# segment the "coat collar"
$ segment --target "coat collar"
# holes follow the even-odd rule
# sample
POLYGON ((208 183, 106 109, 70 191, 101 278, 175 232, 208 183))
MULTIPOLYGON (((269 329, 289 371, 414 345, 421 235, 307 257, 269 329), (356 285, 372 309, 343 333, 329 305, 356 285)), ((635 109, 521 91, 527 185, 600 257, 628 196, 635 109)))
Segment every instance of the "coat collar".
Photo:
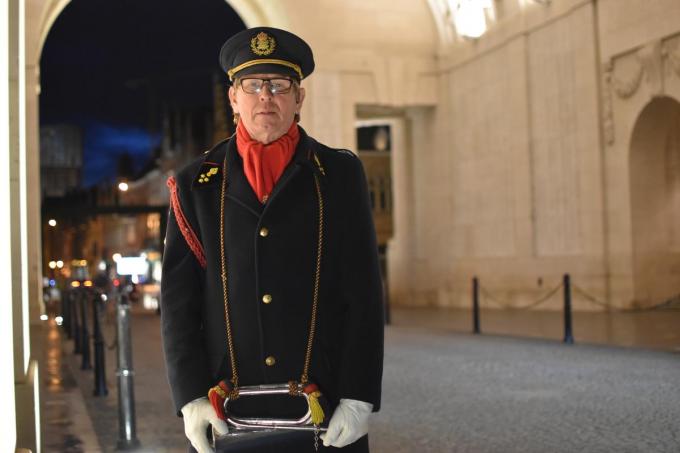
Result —
MULTIPOLYGON (((322 177, 324 172, 315 151, 317 143, 307 135, 305 131, 300 127, 300 138, 294 154, 281 176, 274 187, 268 201, 264 205, 259 201, 246 176, 243 167, 243 161, 236 147, 236 137, 232 136, 225 145, 228 176, 227 181, 227 197, 241 205, 258 216, 262 214, 266 206, 274 203, 277 196, 300 171, 310 171, 322 177)), ((208 153, 206 158, 206 162, 214 163, 219 153, 208 153)))

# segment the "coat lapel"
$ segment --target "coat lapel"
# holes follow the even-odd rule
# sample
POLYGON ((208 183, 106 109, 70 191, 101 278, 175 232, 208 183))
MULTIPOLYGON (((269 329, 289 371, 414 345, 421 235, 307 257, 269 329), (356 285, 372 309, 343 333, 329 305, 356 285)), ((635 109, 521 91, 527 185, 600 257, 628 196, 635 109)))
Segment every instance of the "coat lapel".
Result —
POLYGON ((227 197, 250 211, 257 216, 261 216, 268 206, 275 202, 277 197, 297 174, 304 168, 315 172, 317 168, 312 161, 312 154, 313 143, 302 128, 300 128, 300 138, 294 155, 274 187, 268 201, 264 205, 260 203, 245 174, 243 167, 243 161, 236 148, 236 137, 229 141, 226 155, 228 172, 227 189, 227 197))
POLYGON ((227 180, 227 192, 226 196, 250 211, 254 214, 259 217, 265 207, 260 203, 245 174, 243 167, 243 162, 236 148, 236 141, 235 136, 229 143, 226 156, 229 176, 227 180))
POLYGON ((309 167, 310 161, 310 150, 311 143, 304 130, 300 127, 300 138, 294 155, 273 189, 270 197, 265 207, 274 203, 277 197, 285 188, 294 177, 299 174, 304 167, 309 167))

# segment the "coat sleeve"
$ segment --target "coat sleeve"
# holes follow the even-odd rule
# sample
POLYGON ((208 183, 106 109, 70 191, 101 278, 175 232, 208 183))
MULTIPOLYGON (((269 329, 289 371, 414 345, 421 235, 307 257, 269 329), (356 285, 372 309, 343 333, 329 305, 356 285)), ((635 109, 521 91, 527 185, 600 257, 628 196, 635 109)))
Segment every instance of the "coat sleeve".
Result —
MULTIPOLYGON (((207 394, 211 384, 204 337, 202 317, 204 271, 200 264, 196 254, 191 248, 178 223, 177 207, 181 208, 178 196, 173 200, 179 205, 171 207, 169 214, 162 267, 161 294, 161 317, 163 348, 165 357, 168 378, 177 414, 181 416, 181 408, 187 403, 207 394)), ((180 210, 180 221, 186 231, 186 220, 180 210)))
POLYGON ((380 409, 383 356, 384 316, 382 281, 379 267, 377 245, 365 174, 360 160, 352 157, 351 176, 349 180, 346 204, 346 224, 341 246, 340 289, 346 308, 345 324, 343 328, 343 340, 341 344, 341 357, 339 387, 339 397, 353 399, 372 403, 374 412, 380 409))

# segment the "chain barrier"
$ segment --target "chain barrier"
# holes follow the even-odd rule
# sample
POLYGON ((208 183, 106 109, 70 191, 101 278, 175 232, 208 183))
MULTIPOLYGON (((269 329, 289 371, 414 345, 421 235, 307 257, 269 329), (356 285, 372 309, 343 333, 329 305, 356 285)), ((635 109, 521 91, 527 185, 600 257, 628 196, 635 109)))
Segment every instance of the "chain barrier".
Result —
MULTIPOLYGON (((650 307, 626 308, 621 308, 613 306, 609 303, 603 301, 594 296, 579 286, 572 282, 571 286, 575 292, 588 302, 601 307, 609 311, 624 312, 642 312, 660 310, 680 310, 680 295, 650 307)), ((502 300, 496 297, 480 284, 479 291, 485 302, 489 302, 501 308, 516 310, 530 310, 546 302, 561 289, 565 286, 560 282, 558 285, 537 300, 528 304, 521 306, 515 306, 511 303, 502 300)))
POLYGON ((479 290, 480 294, 483 296, 485 300, 489 301, 498 306, 502 308, 506 308, 510 305, 497 299, 493 296, 484 288, 480 285, 479 290))
POLYGON ((680 310, 680 295, 650 307, 636 308, 620 308, 614 307, 592 295, 577 285, 573 283, 569 274, 564 274, 562 282, 537 300, 522 306, 514 306, 499 299, 481 286, 477 277, 473 277, 472 303, 473 334, 481 334, 480 309, 480 293, 485 301, 489 301, 504 309, 513 310, 530 310, 546 302, 561 289, 563 289, 563 308, 564 330, 563 343, 574 344, 572 308, 572 290, 588 302, 604 308, 609 311, 624 312, 643 312, 666 309, 680 310))
POLYGON ((495 297, 490 293, 486 289, 480 285, 479 289, 484 299, 490 301, 503 308, 517 310, 529 310, 538 306, 546 302, 563 287, 563 283, 559 283, 558 285, 537 300, 526 305, 520 306, 515 306, 509 303, 503 302, 495 297))
POLYGON ((621 310, 613 307, 609 304, 605 302, 599 300, 594 296, 593 296, 584 290, 574 283, 572 281, 572 287, 576 293, 580 294, 583 298, 595 305, 603 307, 609 310, 621 310))
POLYGON ((680 310, 680 295, 660 303, 649 307, 623 308, 615 307, 608 303, 601 301, 577 285, 572 282, 572 288, 587 301, 593 304, 604 308, 609 311, 621 312, 622 313, 655 311, 667 309, 672 310, 680 310))

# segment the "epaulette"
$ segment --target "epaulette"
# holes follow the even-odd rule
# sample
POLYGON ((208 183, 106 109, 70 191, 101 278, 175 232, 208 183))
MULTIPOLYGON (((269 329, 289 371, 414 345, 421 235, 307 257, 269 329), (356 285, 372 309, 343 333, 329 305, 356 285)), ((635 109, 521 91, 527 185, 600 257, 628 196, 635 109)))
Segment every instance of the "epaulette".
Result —
POLYGON ((222 176, 222 164, 220 161, 219 156, 215 156, 221 148, 222 145, 230 139, 227 139, 220 142, 211 149, 203 153, 203 162, 201 162, 199 169, 194 178, 192 184, 192 189, 209 187, 220 181, 222 176))
POLYGON ((351 156, 356 158, 358 157, 356 154, 349 150, 345 149, 333 149, 336 151, 345 154, 351 155, 351 156))
POLYGON ((214 162, 208 161, 204 161, 201 165, 200 169, 192 184, 192 188, 201 188, 213 185, 215 183, 220 180, 222 169, 221 164, 214 162))

